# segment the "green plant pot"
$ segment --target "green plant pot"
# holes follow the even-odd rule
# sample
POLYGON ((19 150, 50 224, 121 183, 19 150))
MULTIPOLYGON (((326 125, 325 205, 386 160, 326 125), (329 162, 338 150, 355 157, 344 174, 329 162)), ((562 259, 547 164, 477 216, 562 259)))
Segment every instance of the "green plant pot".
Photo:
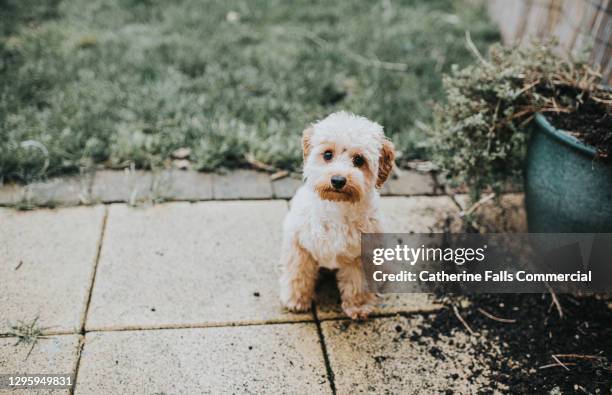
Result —
POLYGON ((612 233, 612 163, 595 159, 596 151, 594 147, 585 144, 566 133, 555 129, 542 114, 536 114, 534 128, 528 148, 526 171, 525 199, 529 231, 535 233, 612 233))

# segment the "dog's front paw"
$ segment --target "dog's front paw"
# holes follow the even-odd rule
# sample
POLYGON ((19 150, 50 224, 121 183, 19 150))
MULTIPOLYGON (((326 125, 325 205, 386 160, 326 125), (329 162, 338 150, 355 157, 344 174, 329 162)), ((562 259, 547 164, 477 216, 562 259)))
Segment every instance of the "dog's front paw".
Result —
POLYGON ((313 300, 313 296, 311 292, 299 292, 290 285, 285 282, 281 281, 281 286, 280 297, 282 305, 289 311, 298 313, 301 312, 306 312, 310 310, 313 300))
POLYGON ((308 312, 311 308, 312 302, 312 298, 303 297, 303 296, 301 297, 292 297, 286 300, 282 300, 283 305, 290 311, 296 313, 308 312))
POLYGON ((353 320, 364 320, 368 319, 369 315, 375 310, 375 306, 371 304, 355 305, 348 305, 343 303, 342 307, 345 314, 353 320))
POLYGON ((376 303, 378 299, 375 294, 371 293, 366 293, 358 296, 352 299, 343 301, 342 308, 345 314, 349 317, 354 320, 366 320, 369 316, 374 311, 376 307, 376 303))

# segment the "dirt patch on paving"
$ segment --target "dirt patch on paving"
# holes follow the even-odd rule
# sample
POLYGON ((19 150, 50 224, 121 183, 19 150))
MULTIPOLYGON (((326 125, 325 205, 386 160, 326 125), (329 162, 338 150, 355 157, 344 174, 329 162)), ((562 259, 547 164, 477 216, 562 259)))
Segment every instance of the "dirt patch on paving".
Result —
MULTIPOLYGON (((492 343, 485 348, 480 346, 481 338, 464 332, 459 323, 445 320, 446 311, 430 313, 401 313, 372 318, 364 322, 347 320, 323 322, 327 348, 339 393, 346 392, 391 393, 430 393, 455 394, 474 393, 477 388, 485 393, 510 390, 506 384, 496 382, 496 371, 490 361, 503 357, 500 348, 492 343)), ((322 298, 317 302, 329 309, 331 303, 341 304, 334 272, 321 270, 317 293, 322 298)), ((400 294, 389 294, 386 298, 399 296, 408 298, 418 295, 400 294)), ((381 304, 379 313, 385 309, 381 304)))
POLYGON ((610 358, 612 350, 612 312, 609 299, 596 296, 581 297, 571 296, 558 296, 565 316, 561 319, 549 295, 529 295, 510 294, 506 295, 476 295, 470 298, 445 298, 444 303, 449 307, 429 316, 419 328, 413 330, 412 341, 427 344, 433 338, 434 344, 428 352, 439 355, 437 343, 447 345, 450 340, 455 348, 468 348, 485 358, 487 368, 467 370, 468 380, 475 383, 485 374, 490 380, 491 388, 481 388, 480 392, 487 393, 493 390, 511 393, 584 393, 599 394, 608 393, 612 387, 612 364, 610 358), (456 336, 458 332, 469 333, 468 329, 462 324, 452 308, 458 305, 458 312, 467 324, 475 333, 468 337, 456 336), (500 322, 494 318, 502 318, 507 322, 500 322))
POLYGON ((465 394, 475 392, 475 388, 493 392, 491 371, 487 363, 487 356, 482 354, 475 346, 477 339, 459 331, 448 334, 440 334, 435 338, 421 333, 431 320, 431 315, 416 314, 408 316, 398 316, 378 318, 363 322, 355 322, 348 320, 322 322, 331 366, 334 372, 335 382, 338 393, 420 393, 465 394))

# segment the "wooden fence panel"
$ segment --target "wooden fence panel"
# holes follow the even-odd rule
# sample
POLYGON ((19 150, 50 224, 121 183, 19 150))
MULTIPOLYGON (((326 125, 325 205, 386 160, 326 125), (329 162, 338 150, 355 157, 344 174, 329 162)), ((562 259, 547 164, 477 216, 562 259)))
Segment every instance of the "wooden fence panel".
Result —
POLYGON ((537 39, 544 39, 555 36, 559 42, 559 50, 568 54, 585 51, 589 54, 591 63, 601 71, 603 83, 611 84, 612 78, 612 0, 488 0, 488 8, 491 18, 499 25, 502 38, 505 43, 517 43, 523 45, 537 39))

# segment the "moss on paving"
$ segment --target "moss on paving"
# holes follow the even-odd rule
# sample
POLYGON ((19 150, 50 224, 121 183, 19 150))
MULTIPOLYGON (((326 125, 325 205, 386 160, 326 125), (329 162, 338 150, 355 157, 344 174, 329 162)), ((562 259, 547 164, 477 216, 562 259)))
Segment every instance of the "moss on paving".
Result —
POLYGON ((299 135, 307 123, 338 109, 354 111, 383 123, 406 159, 427 156, 422 124, 430 120, 431 101, 441 97, 441 74, 454 63, 465 64, 471 60, 463 38, 466 29, 481 49, 498 37, 483 8, 474 6, 475 2, 394 0, 351 2, 256 0, 200 1, 112 0, 0 0, 0 179, 28 180, 70 172, 99 163, 114 167, 130 165, 146 168, 163 166, 174 149, 190 146, 195 167, 206 170, 245 165, 245 154, 277 167, 292 169, 300 167, 299 135), (390 70, 378 61, 406 64, 406 71, 390 70))

